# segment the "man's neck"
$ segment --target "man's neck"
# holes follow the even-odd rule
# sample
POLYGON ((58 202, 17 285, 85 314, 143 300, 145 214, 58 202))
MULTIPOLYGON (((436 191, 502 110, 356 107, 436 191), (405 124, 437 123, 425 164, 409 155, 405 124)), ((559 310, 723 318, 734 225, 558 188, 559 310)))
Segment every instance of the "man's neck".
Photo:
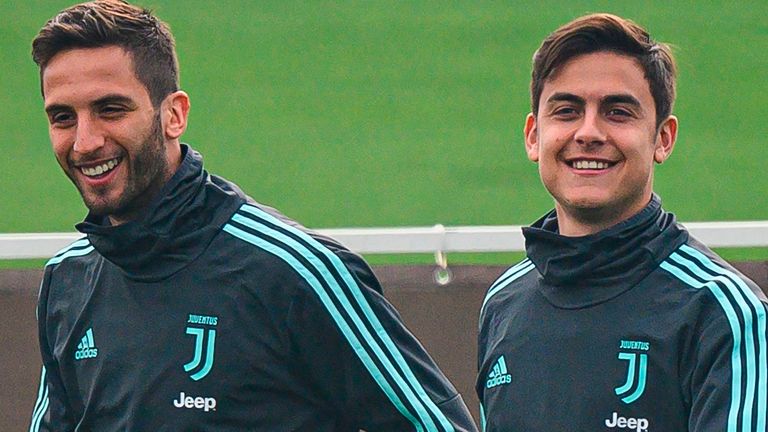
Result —
POLYGON ((559 234, 568 237, 580 237, 594 234, 614 226, 634 216, 647 206, 650 198, 634 205, 624 208, 591 208, 587 209, 581 208, 569 208, 556 202, 555 206, 558 222, 558 226, 559 234))

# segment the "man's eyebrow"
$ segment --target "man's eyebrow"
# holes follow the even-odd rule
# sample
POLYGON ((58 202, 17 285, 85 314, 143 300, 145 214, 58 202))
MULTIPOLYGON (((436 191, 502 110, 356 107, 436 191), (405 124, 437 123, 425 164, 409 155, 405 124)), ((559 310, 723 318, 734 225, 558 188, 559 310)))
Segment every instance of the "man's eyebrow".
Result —
MULTIPOLYGON (((137 106, 136 102, 130 97, 118 94, 108 94, 90 103, 91 108, 101 107, 110 104, 122 104, 127 106, 131 109, 135 109, 137 106)), ((64 104, 52 104, 45 107, 45 112, 49 114, 56 112, 74 110, 71 106, 64 104)))
POLYGON ((585 99, 578 96, 574 94, 563 92, 557 92, 552 95, 547 99, 546 103, 549 104, 556 102, 572 102, 580 105, 584 105, 586 103, 585 99))
POLYGON ((615 94, 606 96, 601 100, 601 104, 605 105, 618 104, 624 104, 631 105, 636 107, 640 107, 642 106, 639 100, 633 96, 629 94, 615 94))
POLYGON ((131 108, 135 108, 137 105, 135 101, 131 98, 127 96, 119 94, 108 94, 90 103, 90 107, 96 107, 103 106, 109 104, 121 104, 129 106, 131 108))
POLYGON ((67 111, 72 109, 73 108, 69 106, 64 104, 52 104, 45 107, 45 112, 49 115, 56 112, 67 111))

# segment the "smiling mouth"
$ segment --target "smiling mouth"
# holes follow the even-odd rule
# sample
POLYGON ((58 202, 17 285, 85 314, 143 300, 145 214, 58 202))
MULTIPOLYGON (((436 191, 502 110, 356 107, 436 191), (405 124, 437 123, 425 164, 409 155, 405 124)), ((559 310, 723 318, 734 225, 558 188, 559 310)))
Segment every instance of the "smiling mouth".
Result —
POLYGON ((593 160, 581 159, 573 160, 567 162, 569 166, 575 169, 580 170, 600 170, 609 168, 615 165, 615 162, 610 162, 593 160))
POLYGON ((104 176, 118 166, 123 158, 119 157, 107 161, 98 165, 94 166, 83 166, 79 167, 81 173, 87 177, 92 178, 98 178, 104 176))

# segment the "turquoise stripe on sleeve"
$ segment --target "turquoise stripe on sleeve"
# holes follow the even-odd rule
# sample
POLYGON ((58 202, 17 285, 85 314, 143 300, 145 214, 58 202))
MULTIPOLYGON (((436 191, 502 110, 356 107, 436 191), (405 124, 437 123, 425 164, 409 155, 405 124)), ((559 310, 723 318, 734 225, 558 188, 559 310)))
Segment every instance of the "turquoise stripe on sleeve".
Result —
POLYGON ((488 290, 490 291, 498 285, 502 283, 508 282, 505 279, 515 273, 521 268, 528 265, 531 262, 529 258, 525 258, 505 271, 502 275, 498 277, 488 290))
POLYGON ((76 248, 87 246, 89 243, 89 239, 88 241, 87 237, 82 237, 84 238, 79 239, 65 247, 61 249, 54 254, 54 257, 56 257, 71 249, 76 248))
MULTIPOLYGON (((313 248, 311 252, 305 249, 301 253, 312 262, 317 259, 316 255, 321 254, 327 258, 341 277, 369 323, 373 328, 374 332, 381 340, 418 396, 442 426, 446 432, 454 432, 453 426, 442 412, 426 393, 423 387, 413 373, 411 369, 374 312, 366 299, 356 281, 347 268, 341 261, 339 257, 319 242, 306 233, 292 226, 288 225, 271 215, 255 207, 249 205, 245 205, 240 209, 282 228, 300 238, 313 248)), ((333 288, 338 290, 339 300, 346 299, 344 292, 338 286, 334 278, 326 271, 327 277, 333 288)), ((352 311, 350 315, 354 318, 358 315, 352 311)), ((324 263, 318 262, 324 269, 324 263)), ((431 417, 427 425, 432 423, 431 417)))
POLYGON ((39 431, 41 423, 49 407, 48 389, 46 386, 45 392, 45 396, 41 410, 35 424, 35 431, 39 431))
MULTIPOLYGON (((681 250, 689 254, 708 269, 716 273, 727 277, 737 285, 744 298, 753 306, 756 312, 757 320, 757 336, 759 348, 759 352, 758 363, 759 367, 757 387, 757 416, 756 431, 766 431, 766 415, 768 415, 768 349, 766 346, 768 336, 766 320, 766 310, 762 303, 742 278, 733 272, 721 266, 714 262, 708 257, 699 251, 687 245, 682 245, 681 250)), ((737 291, 736 287, 729 283, 728 288, 734 291, 737 291)), ((747 416, 745 410, 745 418, 749 418, 747 416)), ((733 297, 738 297, 735 293, 733 297)))
POLYGON ((486 432, 486 420, 485 415, 484 408, 482 403, 480 403, 480 412, 481 430, 482 432, 486 432))
MULTIPOLYGON (((737 432, 737 420, 740 409, 741 401, 741 393, 740 395, 742 373, 741 368, 741 359, 740 350, 742 335, 742 331, 735 310, 728 299, 715 282, 711 281, 702 283, 691 277, 674 265, 667 261, 665 261, 659 266, 693 288, 708 288, 721 306, 728 320, 733 336, 733 345, 731 357, 732 369, 732 381, 731 404, 729 411, 727 432, 737 432)), ((672 256, 678 255, 677 253, 673 253, 672 256)))
POLYGON ((504 283, 492 285, 483 302, 480 309, 480 316, 481 318, 484 310, 487 303, 494 295, 507 286, 527 273, 536 267, 527 259, 508 270, 501 278, 509 276, 509 279, 504 282, 504 283))
POLYGON ((73 257, 86 255, 90 253, 90 252, 94 250, 94 246, 90 246, 84 249, 80 249, 70 250, 63 254, 50 259, 46 264, 46 266, 57 264, 68 258, 73 257))
POLYGON ((36 401, 30 424, 29 432, 35 432, 39 431, 40 423, 46 412, 48 404, 48 388, 46 382, 46 368, 43 366, 41 371, 40 384, 37 401, 36 401))
POLYGON ((752 412, 756 389, 756 359, 754 335, 753 329, 754 323, 753 315, 751 310, 731 280, 723 276, 714 276, 705 272, 695 263, 676 253, 670 257, 674 260, 687 268, 697 276, 705 281, 718 282, 722 284, 736 301, 742 314, 744 325, 744 332, 746 372, 745 371, 746 387, 743 396, 744 397, 742 421, 743 426, 742 430, 748 432, 747 425, 751 425, 752 421, 752 412))
POLYGON ((756 371, 755 356, 755 344, 754 335, 752 331, 753 323, 752 311, 749 308, 731 280, 723 276, 714 276, 704 271, 693 262, 686 259, 674 252, 670 258, 684 266, 694 274, 705 281, 716 282, 720 282, 730 292, 732 297, 735 299, 744 320, 744 344, 745 352, 746 370, 744 375, 746 379, 746 387, 744 391, 744 402, 742 410, 744 414, 742 415, 743 423, 742 431, 747 432, 746 426, 752 424, 752 405, 755 400, 756 371))
POLYGON ((365 348, 344 319, 314 274, 289 253, 277 246, 227 223, 223 230, 280 258, 293 268, 313 289, 348 342, 376 382, 382 389, 389 399, 402 415, 412 422, 419 432, 425 432, 421 422, 414 417, 402 402, 374 362, 365 348))
MULTIPOLYGON (((437 430, 432 419, 424 409, 423 402, 432 403, 423 390, 419 393, 420 384, 410 370, 401 355, 399 359, 394 354, 400 354, 393 342, 389 340, 390 345, 387 344, 388 335, 381 325, 376 326, 378 320, 365 299, 361 299, 355 296, 359 290, 354 280, 340 261, 335 267, 356 299, 373 328, 375 334, 381 337, 385 345, 393 355, 408 380, 414 388, 408 386, 376 342, 372 335, 350 303, 345 293, 317 255, 295 240, 281 232, 241 215, 236 215, 231 219, 280 241, 298 252, 310 262, 322 275, 350 317, 390 374, 400 386, 406 396, 416 410, 428 430, 437 430), (413 392, 415 388, 418 399, 413 392), (415 387, 414 382, 419 386, 415 387)), ((314 245, 319 253, 327 250, 329 259, 338 258, 324 247, 318 243, 314 245)), ((284 224, 275 219, 269 221, 285 229, 284 224)), ((435 405, 432 412, 439 418, 438 414, 443 415, 435 405)), ((452 431, 452 425, 445 419, 447 430, 452 431)), ((248 211, 256 216, 265 216, 265 214, 256 213, 248 211)), ((305 235, 302 239, 308 241, 309 236, 305 235)), ((252 207, 243 207, 245 211, 252 207)))

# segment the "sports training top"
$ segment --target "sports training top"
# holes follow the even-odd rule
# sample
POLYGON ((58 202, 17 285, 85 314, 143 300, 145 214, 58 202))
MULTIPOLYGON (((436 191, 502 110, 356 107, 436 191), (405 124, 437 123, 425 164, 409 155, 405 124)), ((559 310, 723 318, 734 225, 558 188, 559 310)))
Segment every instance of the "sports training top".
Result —
POLYGON ((656 195, 647 206, 635 216, 611 228, 585 237, 559 236, 557 218, 553 211, 525 230, 527 258, 507 271, 491 286, 481 309, 479 344, 479 373, 476 389, 485 413, 486 431, 619 431, 766 432, 768 381, 768 341, 766 337, 766 298, 756 285, 691 236, 670 213, 664 212, 656 195))
POLYGON ((110 227, 105 219, 90 215, 76 228, 87 235, 47 262, 38 305, 39 337, 44 365, 41 386, 29 430, 130 431, 416 431, 476 431, 461 397, 401 321, 395 309, 382 297, 379 283, 365 261, 336 242, 307 230, 280 214, 249 199, 234 184, 205 172, 200 155, 183 145, 183 163, 141 220, 110 227))

